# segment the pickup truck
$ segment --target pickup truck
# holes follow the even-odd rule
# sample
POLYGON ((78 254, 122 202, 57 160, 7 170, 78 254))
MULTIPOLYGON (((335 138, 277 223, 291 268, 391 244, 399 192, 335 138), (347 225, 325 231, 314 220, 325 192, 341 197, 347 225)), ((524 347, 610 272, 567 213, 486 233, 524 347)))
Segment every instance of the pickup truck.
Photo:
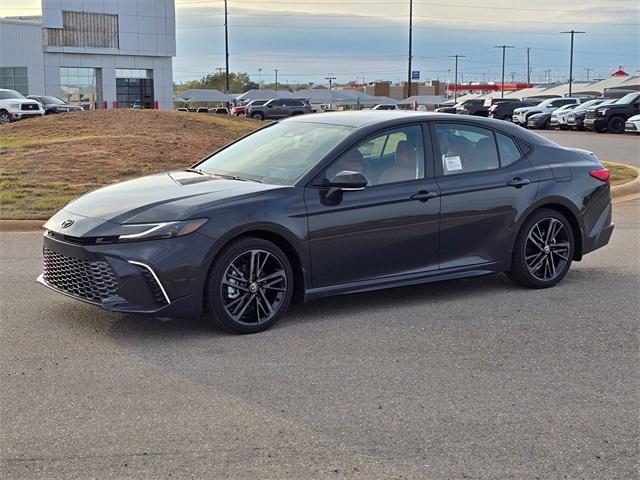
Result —
POLYGON ((12 121, 33 117, 43 116, 45 112, 41 105, 38 101, 25 98, 22 94, 12 90, 0 89, 0 124, 6 124, 12 121))
POLYGON ((540 113, 550 113, 562 106, 570 104, 580 104, 581 102, 579 98, 564 97, 562 98, 554 98, 548 99, 533 107, 523 107, 515 109, 512 118, 513 122, 522 126, 526 126, 530 116, 540 113))
POLYGON ((601 133, 607 131, 611 133, 623 133, 625 129, 625 123, 628 118, 640 113, 640 92, 632 92, 619 99, 614 103, 598 106, 591 108, 586 111, 584 123, 584 128, 601 133))

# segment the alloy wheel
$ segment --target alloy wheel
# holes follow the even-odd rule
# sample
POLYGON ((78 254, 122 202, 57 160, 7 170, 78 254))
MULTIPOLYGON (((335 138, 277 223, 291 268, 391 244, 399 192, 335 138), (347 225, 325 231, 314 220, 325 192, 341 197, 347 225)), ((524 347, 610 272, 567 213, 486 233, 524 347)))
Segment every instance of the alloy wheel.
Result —
POLYGON ((6 124, 10 123, 10 117, 8 113, 3 113, 0 113, 0 124, 6 124))
POLYGON ((221 291, 223 306, 228 316, 240 324, 252 326, 259 325, 269 321, 279 310, 285 299, 288 284, 287 273, 281 261, 273 254, 264 250, 252 249, 237 256, 227 267, 222 278, 221 291))
POLYGON ((569 256, 571 251, 571 238, 564 224, 556 218, 549 217, 542 219, 533 225, 528 234, 525 247, 525 261, 528 269, 532 276, 545 282, 549 282, 562 275, 570 260, 569 256))

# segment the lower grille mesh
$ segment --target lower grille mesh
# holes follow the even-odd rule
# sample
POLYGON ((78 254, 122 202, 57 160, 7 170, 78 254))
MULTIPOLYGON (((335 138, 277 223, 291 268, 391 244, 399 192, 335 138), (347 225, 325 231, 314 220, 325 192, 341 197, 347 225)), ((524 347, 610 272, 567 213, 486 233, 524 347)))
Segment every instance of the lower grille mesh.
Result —
POLYGON ((89 301, 98 303, 107 298, 117 295, 119 287, 117 277, 107 262, 103 261, 88 261, 65 256, 44 247, 44 263, 43 276, 45 281, 55 287, 69 294, 89 301))

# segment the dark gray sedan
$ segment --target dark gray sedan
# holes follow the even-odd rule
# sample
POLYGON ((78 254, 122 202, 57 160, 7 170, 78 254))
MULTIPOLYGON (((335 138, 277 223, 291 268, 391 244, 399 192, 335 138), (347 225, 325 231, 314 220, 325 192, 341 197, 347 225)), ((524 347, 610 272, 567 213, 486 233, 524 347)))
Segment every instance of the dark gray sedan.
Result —
POLYGON ((291 301, 303 302, 319 297, 503 272, 520 285, 531 288, 551 288, 566 275, 572 262, 608 243, 612 232, 609 173, 591 152, 562 147, 534 133, 505 122, 476 117, 406 112, 346 112, 301 116, 270 124, 218 151, 191 168, 147 176, 102 188, 71 202, 47 222, 44 240, 44 271, 38 280, 60 293, 115 311, 165 316, 207 314, 225 327, 240 333, 256 332, 272 326, 286 311, 291 301))

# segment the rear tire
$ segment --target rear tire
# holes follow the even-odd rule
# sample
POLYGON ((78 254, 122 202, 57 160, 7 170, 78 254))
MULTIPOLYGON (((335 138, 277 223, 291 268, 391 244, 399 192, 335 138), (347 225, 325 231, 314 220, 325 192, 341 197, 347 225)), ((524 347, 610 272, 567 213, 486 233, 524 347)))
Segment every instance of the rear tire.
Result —
POLYGON ((511 268, 507 276, 516 283, 527 288, 550 288, 564 278, 571 265, 575 247, 575 241, 572 228, 565 216, 557 211, 543 208, 533 213, 522 226, 516 239, 511 268))
POLYGON ((222 250, 216 259, 210 271, 206 289, 206 301, 213 321, 233 332, 243 334, 254 333, 266 330, 278 321, 288 308, 293 294, 294 278, 291 265, 285 253, 275 244, 259 238, 247 237, 233 242, 222 250))

